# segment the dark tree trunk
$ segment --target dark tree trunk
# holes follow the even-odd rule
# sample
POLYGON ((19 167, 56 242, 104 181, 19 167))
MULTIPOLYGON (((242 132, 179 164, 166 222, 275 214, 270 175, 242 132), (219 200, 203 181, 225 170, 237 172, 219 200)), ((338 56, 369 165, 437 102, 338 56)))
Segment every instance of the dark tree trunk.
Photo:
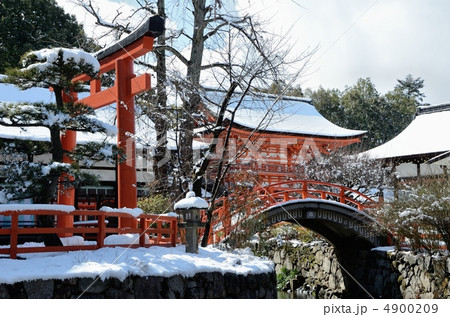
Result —
MULTIPOLYGON (((193 0, 194 14, 194 21, 191 54, 187 69, 187 79, 190 86, 191 94, 188 100, 183 101, 183 112, 182 121, 180 125, 181 134, 180 135, 180 154, 182 162, 180 164, 181 174, 185 181, 184 188, 187 184, 193 178, 193 150, 192 146, 193 138, 193 130, 195 126, 194 118, 193 114, 197 111, 200 103, 200 97, 197 91, 199 87, 201 68, 203 56, 204 44, 204 31, 207 24, 205 20, 207 9, 205 0, 193 0)), ((197 187, 195 190, 197 196, 201 196, 201 191, 197 187)))
MULTIPOLYGON (((157 61, 156 68, 157 81, 156 88, 157 99, 156 100, 155 111, 151 118, 155 126, 157 144, 155 150, 153 161, 153 170, 155 177, 155 189, 154 187, 155 193, 168 194, 169 190, 169 183, 168 185, 169 174, 170 154, 167 148, 167 132, 169 127, 167 120, 167 94, 166 90, 167 80, 167 74, 165 50, 155 51, 157 61)), ((164 18, 166 18, 165 7, 165 0, 158 0, 158 14, 164 18)), ((163 47, 166 43, 165 35, 163 32, 157 39, 157 44, 163 47)))

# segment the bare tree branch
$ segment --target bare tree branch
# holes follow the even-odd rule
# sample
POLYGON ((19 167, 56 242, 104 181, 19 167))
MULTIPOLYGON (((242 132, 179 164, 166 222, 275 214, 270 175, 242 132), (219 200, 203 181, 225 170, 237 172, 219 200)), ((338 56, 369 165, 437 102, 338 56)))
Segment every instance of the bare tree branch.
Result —
POLYGON ((168 51, 175 55, 183 64, 187 66, 189 65, 189 61, 177 50, 173 47, 169 45, 158 45, 160 46, 155 46, 152 50, 156 52, 164 50, 167 51, 168 51))

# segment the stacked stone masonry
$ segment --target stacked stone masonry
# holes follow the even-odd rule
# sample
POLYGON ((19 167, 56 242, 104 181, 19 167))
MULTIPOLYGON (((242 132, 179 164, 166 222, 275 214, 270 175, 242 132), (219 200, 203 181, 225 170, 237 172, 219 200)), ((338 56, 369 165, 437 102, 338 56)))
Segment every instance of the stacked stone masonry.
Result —
POLYGON ((57 299, 73 298, 100 299, 173 299, 179 298, 194 299, 211 299, 234 298, 257 299, 271 299, 277 297, 276 286, 276 277, 274 272, 270 273, 244 276, 228 273, 224 274, 216 272, 209 273, 199 273, 192 277, 184 277, 179 274, 168 278, 164 277, 148 276, 149 277, 130 276, 122 281, 112 278, 104 280, 88 278, 74 278, 63 280, 40 280, 21 282, 13 284, 0 284, 0 298, 57 299))
POLYGON ((338 250, 324 242, 294 246, 285 245, 269 254, 275 264, 276 273, 280 274, 283 267, 288 271, 293 271, 297 272, 296 278, 292 279, 286 283, 284 290, 292 290, 300 289, 311 297, 318 298, 400 298, 410 299, 423 298, 429 299, 434 298, 438 299, 450 298, 450 256, 433 256, 401 251, 355 250, 351 248, 338 250), (346 272, 350 273, 358 282, 357 284, 346 272))

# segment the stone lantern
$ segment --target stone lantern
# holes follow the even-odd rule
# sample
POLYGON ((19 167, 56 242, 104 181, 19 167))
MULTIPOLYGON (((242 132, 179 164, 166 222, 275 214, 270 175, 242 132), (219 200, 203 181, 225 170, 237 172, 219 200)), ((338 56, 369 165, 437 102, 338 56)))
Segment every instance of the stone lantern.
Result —
POLYGON ((194 191, 189 191, 186 195, 186 197, 175 204, 174 208, 175 212, 179 213, 182 217, 182 222, 178 224, 180 228, 185 228, 186 246, 186 253, 198 253, 198 228, 204 227, 205 223, 201 222, 200 210, 208 208, 208 203, 203 199, 199 197, 196 197, 194 191))

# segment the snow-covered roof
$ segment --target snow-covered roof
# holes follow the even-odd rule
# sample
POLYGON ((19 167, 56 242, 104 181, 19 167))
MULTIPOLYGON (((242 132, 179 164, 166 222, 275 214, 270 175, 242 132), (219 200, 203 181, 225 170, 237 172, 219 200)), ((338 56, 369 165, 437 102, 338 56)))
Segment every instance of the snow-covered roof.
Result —
MULTIPOLYGON (((294 97, 285 97, 279 98, 278 96, 266 94, 252 94, 244 96, 242 104, 239 107, 234 120, 235 124, 251 129, 258 128, 267 132, 312 136, 317 136, 335 138, 361 137, 367 131, 357 130, 353 130, 340 127, 329 121, 321 115, 311 103, 310 99, 294 97), (266 115, 269 110, 269 116, 266 115)), ((206 93, 206 103, 209 109, 215 114, 219 108, 216 106, 220 104, 225 95, 225 91, 209 90, 206 93)), ((232 109, 237 106, 242 94, 234 94, 231 99, 229 108, 232 109)))
POLYGON ((450 104, 439 104, 437 105, 419 107, 418 111, 414 120, 401 133, 391 140, 377 147, 365 152, 369 157, 377 159, 398 158, 402 158, 424 156, 450 151, 450 104))

